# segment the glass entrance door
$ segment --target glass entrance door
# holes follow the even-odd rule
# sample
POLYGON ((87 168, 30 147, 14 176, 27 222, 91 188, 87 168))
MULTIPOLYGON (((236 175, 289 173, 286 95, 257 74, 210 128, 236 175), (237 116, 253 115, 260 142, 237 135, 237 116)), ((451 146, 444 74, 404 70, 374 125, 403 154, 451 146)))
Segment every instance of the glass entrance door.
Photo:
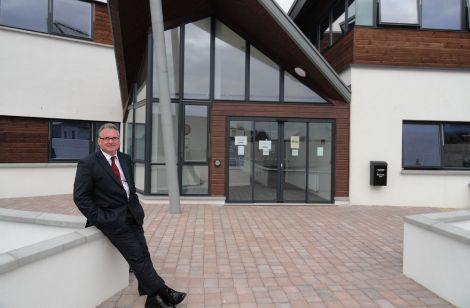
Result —
POLYGON ((249 119, 237 120, 229 120, 228 153, 228 202, 255 202, 272 203, 276 202, 331 203, 332 199, 332 146, 333 142, 332 137, 333 121, 301 120, 249 119))

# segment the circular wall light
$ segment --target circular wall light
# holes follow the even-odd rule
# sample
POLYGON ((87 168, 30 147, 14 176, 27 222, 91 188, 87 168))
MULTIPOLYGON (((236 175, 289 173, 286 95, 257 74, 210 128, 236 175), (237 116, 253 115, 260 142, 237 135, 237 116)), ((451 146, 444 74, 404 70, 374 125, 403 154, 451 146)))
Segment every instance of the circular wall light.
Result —
POLYGON ((295 67, 294 70, 297 75, 301 77, 305 77, 306 75, 305 71, 301 68, 299 67, 295 67))

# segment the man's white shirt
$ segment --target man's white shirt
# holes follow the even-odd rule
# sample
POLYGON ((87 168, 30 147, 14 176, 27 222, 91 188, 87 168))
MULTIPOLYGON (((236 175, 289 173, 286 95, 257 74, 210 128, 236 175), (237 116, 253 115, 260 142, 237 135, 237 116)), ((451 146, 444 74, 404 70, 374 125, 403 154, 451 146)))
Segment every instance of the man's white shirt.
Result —
MULTIPOLYGON (((116 153, 115 158, 115 163, 119 170, 122 183, 125 190, 128 198, 130 194, 129 187, 128 183, 126 179, 117 155, 116 153)), ((103 154, 110 165, 111 167, 112 165, 112 159, 111 161, 112 156, 106 153, 100 149, 103 154)))

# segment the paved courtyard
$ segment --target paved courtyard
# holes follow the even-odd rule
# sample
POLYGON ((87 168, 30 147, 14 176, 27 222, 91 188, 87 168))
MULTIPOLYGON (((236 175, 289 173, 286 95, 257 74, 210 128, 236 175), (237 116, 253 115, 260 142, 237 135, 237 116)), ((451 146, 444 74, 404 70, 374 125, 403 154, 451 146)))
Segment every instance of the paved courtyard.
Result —
MULTIPOLYGON (((260 206, 247 205, 243 206, 183 205, 181 215, 169 215, 167 204, 143 204, 146 211, 145 229, 154 264, 169 286, 189 293, 188 297, 179 307, 390 307, 453 307, 450 304, 403 275, 402 264, 403 217, 412 214, 441 211, 446 209, 403 207, 333 206, 290 206, 286 205, 260 206)), ((79 215, 69 195, 56 196, 14 199, 0 199, 0 207, 79 215)), ((106 301, 98 308, 119 307, 144 307, 145 297, 138 297, 135 277, 131 273, 128 287, 106 301)))

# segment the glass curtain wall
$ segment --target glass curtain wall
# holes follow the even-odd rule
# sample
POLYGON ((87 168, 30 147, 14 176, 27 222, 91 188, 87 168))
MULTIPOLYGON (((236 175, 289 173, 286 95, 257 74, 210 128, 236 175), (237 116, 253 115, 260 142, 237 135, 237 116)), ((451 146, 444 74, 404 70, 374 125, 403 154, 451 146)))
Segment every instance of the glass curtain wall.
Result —
MULTIPOLYGON (((170 95, 171 98, 179 98, 179 84, 180 72, 179 74, 180 66, 180 42, 181 40, 179 27, 164 31, 165 39, 166 52, 167 60, 168 76, 170 95)), ((153 78, 153 97, 158 99, 159 95, 159 88, 158 77, 156 63, 156 59, 154 59, 152 68, 153 78)))

